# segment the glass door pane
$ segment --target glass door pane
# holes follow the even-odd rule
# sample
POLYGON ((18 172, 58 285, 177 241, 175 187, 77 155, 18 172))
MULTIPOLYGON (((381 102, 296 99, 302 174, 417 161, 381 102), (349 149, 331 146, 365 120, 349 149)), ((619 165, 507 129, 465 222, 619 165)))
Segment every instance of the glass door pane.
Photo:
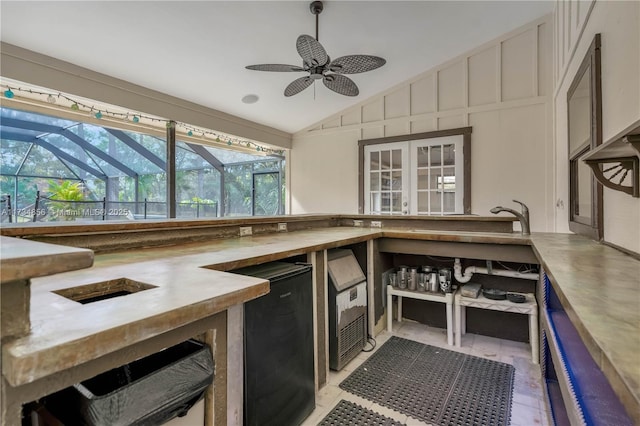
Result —
POLYGON ((463 213, 463 190, 462 186, 463 166, 462 152, 463 148, 463 136, 448 136, 414 141, 410 142, 411 172, 410 213, 416 215, 437 215, 463 213))
POLYGON ((257 173, 253 173, 252 198, 252 214, 256 216, 268 216, 280 214, 281 197, 280 187, 279 172, 261 172, 257 173))
POLYGON ((408 158, 408 143, 389 143, 391 144, 370 145, 365 147, 365 156, 368 160, 365 164, 365 180, 364 184, 365 194, 364 214, 384 214, 395 215, 408 214, 409 163, 408 158))

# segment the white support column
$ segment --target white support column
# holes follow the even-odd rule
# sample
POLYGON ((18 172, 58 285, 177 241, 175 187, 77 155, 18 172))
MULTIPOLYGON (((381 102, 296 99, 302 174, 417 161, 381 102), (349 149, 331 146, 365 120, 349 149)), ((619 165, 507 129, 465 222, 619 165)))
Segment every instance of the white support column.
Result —
POLYGON ((387 301, 386 305, 387 309, 387 330, 390 334, 392 331, 392 319, 393 321, 392 315, 393 311, 392 306, 392 292, 391 294, 393 287, 388 285, 387 290, 387 301))
POLYGON ((243 404, 244 394, 243 385, 244 379, 243 375, 244 343, 243 335, 244 331, 243 326, 243 313, 244 305, 240 304, 229 307, 227 311, 227 424, 237 426, 243 425, 243 404))
POLYGON ((453 323, 453 293, 445 293, 446 303, 446 310, 447 332, 447 341, 448 345, 453 346, 454 342, 453 323))
POLYGON ((539 337, 537 308, 529 316, 529 338, 531 346, 532 354, 532 360, 534 364, 539 364, 539 337))
POLYGON ((455 347, 461 347, 462 323, 462 314, 461 312, 463 308, 459 303, 455 303, 454 309, 455 311, 455 347))

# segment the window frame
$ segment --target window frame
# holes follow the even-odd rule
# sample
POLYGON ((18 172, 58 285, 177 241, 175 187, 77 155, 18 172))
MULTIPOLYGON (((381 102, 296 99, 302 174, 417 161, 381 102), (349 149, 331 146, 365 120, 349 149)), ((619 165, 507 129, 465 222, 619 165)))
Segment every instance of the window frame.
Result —
POLYGON ((579 201, 578 166, 583 156, 602 144, 602 101, 601 78, 601 41, 600 34, 596 34, 567 92, 567 137, 569 192, 568 214, 569 228, 574 233, 599 241, 603 240, 604 235, 603 222, 603 186, 597 180, 592 172, 590 173, 591 191, 591 207, 590 218, 579 214, 579 201), (589 140, 577 147, 572 152, 571 145, 571 100, 586 72, 589 71, 590 104, 590 125, 589 140))
POLYGON ((459 128, 403 135, 380 138, 366 139, 362 139, 358 141, 358 161, 359 165, 358 176, 359 181, 358 206, 358 210, 359 214, 364 214, 365 208, 365 147, 380 144, 403 143, 418 140, 463 135, 463 141, 463 214, 467 215, 471 213, 471 139, 472 127, 463 127, 459 128))

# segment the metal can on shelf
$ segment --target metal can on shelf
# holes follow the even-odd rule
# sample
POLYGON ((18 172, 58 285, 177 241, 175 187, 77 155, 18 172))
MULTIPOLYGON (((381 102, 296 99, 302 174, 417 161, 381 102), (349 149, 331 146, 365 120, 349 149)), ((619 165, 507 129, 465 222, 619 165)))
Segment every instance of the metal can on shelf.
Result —
POLYGON ((418 274, 416 266, 409 269, 408 285, 408 289, 411 290, 416 290, 417 288, 417 279, 418 281, 417 272, 418 274))

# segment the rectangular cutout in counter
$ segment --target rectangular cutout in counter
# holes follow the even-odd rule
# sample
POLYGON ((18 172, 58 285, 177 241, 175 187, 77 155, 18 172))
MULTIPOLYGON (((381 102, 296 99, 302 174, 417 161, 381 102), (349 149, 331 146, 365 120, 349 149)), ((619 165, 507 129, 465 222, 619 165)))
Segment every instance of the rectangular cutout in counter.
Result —
POLYGON ((119 278, 111 280, 59 290, 52 292, 61 296, 79 303, 86 304, 117 297, 123 296, 158 287, 156 286, 136 281, 126 278, 119 278))

